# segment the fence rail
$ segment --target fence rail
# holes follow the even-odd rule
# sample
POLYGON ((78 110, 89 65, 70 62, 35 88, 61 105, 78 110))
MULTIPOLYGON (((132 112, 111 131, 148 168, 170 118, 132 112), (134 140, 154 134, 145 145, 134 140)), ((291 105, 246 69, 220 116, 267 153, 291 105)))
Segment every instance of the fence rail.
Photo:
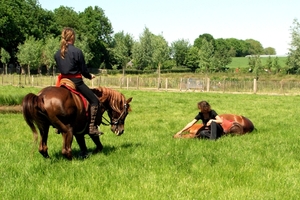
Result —
MULTIPOLYGON (((287 80, 275 81, 266 81, 246 80, 222 80, 224 81, 211 80, 208 78, 201 78, 197 79, 193 78, 148 78, 136 76, 115 77, 99 76, 92 80, 84 79, 86 84, 91 87, 105 86, 105 87, 125 89, 150 90, 181 91, 189 91, 212 92, 235 93, 245 93, 290 94, 300 94, 300 81, 291 81, 287 80)), ((1 76, 1 85, 27 86, 40 87, 53 86, 56 82, 56 76, 32 75, 30 76, 26 75, 10 74, 4 75, 1 76)))

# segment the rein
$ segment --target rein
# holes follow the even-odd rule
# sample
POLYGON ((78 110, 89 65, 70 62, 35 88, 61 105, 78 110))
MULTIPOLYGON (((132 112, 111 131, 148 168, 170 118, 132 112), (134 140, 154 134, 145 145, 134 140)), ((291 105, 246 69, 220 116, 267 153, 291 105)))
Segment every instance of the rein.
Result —
POLYGON ((121 118, 122 117, 124 116, 127 111, 127 106, 129 105, 125 104, 124 105, 124 109, 120 116, 119 117, 115 122, 109 122, 109 120, 107 120, 103 115, 102 117, 107 123, 102 122, 102 124, 107 126, 110 125, 116 125, 117 126, 118 125, 121 118))

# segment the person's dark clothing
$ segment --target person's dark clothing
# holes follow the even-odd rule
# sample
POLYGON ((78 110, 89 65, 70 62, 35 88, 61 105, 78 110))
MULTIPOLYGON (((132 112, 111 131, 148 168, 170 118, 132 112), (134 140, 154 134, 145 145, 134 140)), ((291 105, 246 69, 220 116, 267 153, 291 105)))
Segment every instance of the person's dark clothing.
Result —
MULTIPOLYGON (((92 77, 87 68, 86 65, 83 53, 80 49, 75 47, 74 45, 68 44, 67 51, 65 54, 65 58, 63 59, 62 59, 60 54, 60 50, 58 50, 54 56, 57 66, 58 69, 62 75, 70 75, 83 74, 81 75, 90 80, 92 77)), ((95 95, 85 83, 84 83, 82 78, 70 78, 71 81, 76 85, 76 89, 81 93, 84 95, 91 105, 98 105, 99 102, 97 97, 95 95)))
POLYGON ((81 50, 73 45, 69 44, 67 48, 67 52, 65 53, 65 57, 66 58, 62 59, 60 54, 60 50, 57 51, 54 57, 57 64, 58 70, 59 70, 61 74, 82 74, 85 78, 90 79, 91 79, 91 75, 87 69, 85 61, 84 56, 81 50))
POLYGON ((223 133, 223 129, 221 125, 215 122, 212 122, 210 126, 208 128, 206 125, 208 121, 212 119, 216 119, 216 117, 218 114, 213 110, 212 109, 209 113, 209 118, 205 119, 203 113, 199 112, 197 116, 195 118, 198 122, 198 120, 202 120, 203 125, 198 131, 196 135, 198 137, 202 137, 212 139, 216 139, 220 137, 223 133))

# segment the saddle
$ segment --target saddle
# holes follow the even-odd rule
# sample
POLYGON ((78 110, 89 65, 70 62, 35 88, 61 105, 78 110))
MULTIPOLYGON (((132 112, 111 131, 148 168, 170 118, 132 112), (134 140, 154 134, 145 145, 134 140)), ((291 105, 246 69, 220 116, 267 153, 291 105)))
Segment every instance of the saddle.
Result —
POLYGON ((233 133, 242 133, 243 131, 243 127, 238 123, 234 121, 230 121, 226 119, 222 118, 223 119, 223 123, 221 125, 223 129, 224 133, 224 134, 233 133))
POLYGON ((81 102, 83 102, 83 107, 86 113, 86 116, 88 116, 88 112, 89 104, 85 97, 79 92, 76 89, 76 87, 74 83, 70 80, 66 78, 62 78, 59 83, 59 87, 64 87, 71 91, 72 96, 75 102, 77 108, 82 109, 82 105, 81 102))

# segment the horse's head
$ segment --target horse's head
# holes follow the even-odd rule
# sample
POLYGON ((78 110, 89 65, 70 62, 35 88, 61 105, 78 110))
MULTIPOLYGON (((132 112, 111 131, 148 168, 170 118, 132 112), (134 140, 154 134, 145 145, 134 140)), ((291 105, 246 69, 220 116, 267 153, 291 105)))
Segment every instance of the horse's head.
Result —
MULTIPOLYGON (((111 131, 118 135, 118 136, 123 134, 124 132, 124 126, 125 120, 128 114, 131 109, 129 104, 132 100, 132 98, 130 98, 126 100, 125 96, 121 93, 112 89, 104 87, 101 87, 93 89, 93 92, 98 96, 100 101, 102 104, 103 111, 101 112, 101 116, 106 110, 110 119, 111 131)), ((105 119, 104 117, 105 121, 109 121, 105 119)))
POLYGON ((110 109, 108 110, 108 114, 110 118, 111 130, 113 132, 118 136, 122 135, 124 132, 124 128, 125 120, 130 110, 131 110, 129 102, 130 103, 132 99, 133 98, 129 98, 122 106, 122 108, 116 109, 110 109))

